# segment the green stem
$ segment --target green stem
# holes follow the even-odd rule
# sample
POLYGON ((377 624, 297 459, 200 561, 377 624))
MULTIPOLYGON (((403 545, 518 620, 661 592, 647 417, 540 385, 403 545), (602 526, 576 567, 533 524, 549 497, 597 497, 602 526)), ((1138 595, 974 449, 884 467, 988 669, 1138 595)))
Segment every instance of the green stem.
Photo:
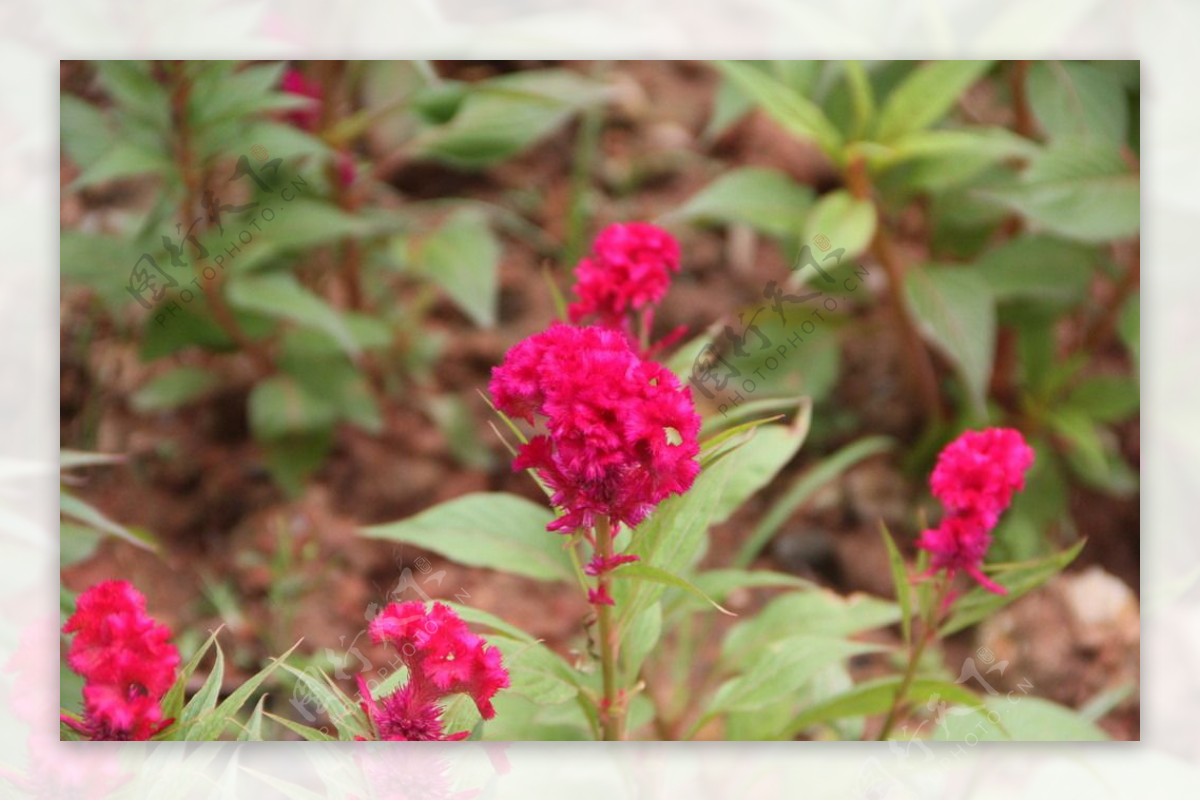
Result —
POLYGON ((943 578, 931 606, 930 619, 922 622, 924 630, 921 638, 911 650, 906 670, 883 725, 878 740, 885 741, 898 721, 901 713, 907 705, 907 696, 915 679, 921 657, 928 646, 934 639, 938 629, 937 622, 940 616, 942 604, 950 585, 949 581, 943 578))
MULTIPOLYGON (((617 646, 611 613, 612 607, 603 603, 596 603, 603 688, 603 694, 600 715, 604 740, 622 740, 621 725, 621 713, 617 691, 617 646)), ((597 520, 594 531, 597 551, 603 560, 612 556, 613 542, 609 520, 606 516, 600 516, 597 520)), ((597 588, 601 596, 611 596, 608 573, 602 573, 597 580, 597 588)))

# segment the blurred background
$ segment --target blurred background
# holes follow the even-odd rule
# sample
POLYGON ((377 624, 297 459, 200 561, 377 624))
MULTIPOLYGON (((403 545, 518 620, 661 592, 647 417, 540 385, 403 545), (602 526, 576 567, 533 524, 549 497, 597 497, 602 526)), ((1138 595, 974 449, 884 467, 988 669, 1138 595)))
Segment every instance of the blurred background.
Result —
MULTIPOLYGON (((684 264, 655 320, 656 337, 685 326, 680 346, 662 357, 688 379, 705 343, 756 382, 752 393, 692 385, 707 420, 723 421, 755 402, 805 395, 813 400, 811 435, 781 476, 713 534, 708 563, 745 563, 799 575, 838 591, 891 597, 891 578, 877 523, 885 520, 907 551, 933 505, 924 482, 938 449, 964 426, 1018 426, 1039 453, 1029 484, 997 532, 993 561, 1027 561, 1087 539, 1070 572, 949 645, 948 665, 984 644, 1050 698, 1079 709, 1089 704, 1112 737, 1138 738, 1139 450, 1139 76, 1136 62, 969 62, 902 94, 919 62, 511 62, 63 62, 61 69, 61 438, 63 450, 62 602, 101 578, 128 578, 143 590, 187 653, 221 623, 231 686, 304 636, 303 660, 353 673, 374 652, 356 635, 409 569, 418 593, 460 599, 519 624, 565 655, 580 647, 586 604, 554 585, 454 564, 431 552, 360 537, 359 527, 397 520, 467 492, 496 489, 539 499, 537 487, 512 469, 481 392, 507 348, 555 318, 557 293, 571 300, 572 270, 604 224, 627 220, 655 221, 680 238, 684 264), (809 304, 771 300, 818 291, 834 302, 814 321, 809 304), (773 367, 759 341, 795 345, 773 367), (725 326, 746 341, 740 354, 725 326)), ((751 613, 771 596, 766 589, 730 601, 751 613)), ((79 692, 64 672, 64 705, 79 692)))

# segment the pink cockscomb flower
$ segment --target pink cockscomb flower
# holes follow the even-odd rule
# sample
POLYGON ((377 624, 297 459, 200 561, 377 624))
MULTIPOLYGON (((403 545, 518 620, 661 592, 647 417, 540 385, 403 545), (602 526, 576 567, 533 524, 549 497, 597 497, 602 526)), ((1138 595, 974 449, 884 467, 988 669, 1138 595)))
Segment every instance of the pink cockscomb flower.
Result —
POLYGON ((610 225, 601 231, 594 242, 591 254, 580 262, 576 269, 577 282, 575 288, 579 301, 570 305, 568 312, 572 321, 577 323, 594 314, 602 325, 613 328, 624 327, 628 313, 645 310, 661 301, 669 286, 672 274, 680 270, 680 248, 675 238, 666 231, 648 223, 632 222, 610 225))
POLYGON ((323 94, 320 84, 294 69, 289 69, 283 74, 280 87, 284 92, 306 98, 310 101, 299 107, 287 111, 284 116, 292 125, 309 132, 316 130, 319 123, 323 94))
POLYGON ((689 390, 665 367, 640 357, 622 332, 594 326, 581 328, 557 323, 544 332, 525 339, 510 350, 501 366, 494 368, 490 390, 498 410, 533 423, 536 415, 544 418, 546 433, 533 437, 518 453, 514 469, 533 468, 552 491, 552 504, 563 512, 547 529, 566 533, 591 528, 602 515, 616 524, 637 525, 666 497, 687 491, 698 473, 698 436, 700 425, 689 390))
POLYGON ((363 705, 381 740, 457 740, 468 736, 469 732, 445 733, 441 716, 445 697, 459 693, 470 696, 483 719, 490 719, 496 715, 491 700, 498 691, 509 686, 509 678, 498 650, 470 631, 462 620, 447 606, 435 602, 429 610, 423 602, 390 603, 370 624, 368 631, 374 642, 392 644, 410 673, 404 686, 385 698, 375 700, 361 675, 358 679, 363 705))
POLYGON ((92 587, 79 596, 76 610, 62 630, 74 634, 67 658, 69 667, 84 678, 84 719, 80 721, 64 716, 64 722, 95 740, 147 740, 171 722, 162 720, 161 698, 173 684, 180 659, 178 651, 170 641, 171 631, 146 614, 144 597, 126 581, 106 581, 92 587))
POLYGON ((967 431, 942 450, 930 479, 931 492, 945 507, 946 513, 939 527, 924 531, 916 545, 931 553, 931 570, 945 570, 951 579, 958 571, 965 572, 990 591, 1003 595, 1007 590, 986 577, 981 568, 996 525, 1001 515, 1009 506, 1015 493, 1024 488, 1025 474, 1034 461, 1034 453, 1017 430, 1003 428, 991 428, 980 431, 967 431))

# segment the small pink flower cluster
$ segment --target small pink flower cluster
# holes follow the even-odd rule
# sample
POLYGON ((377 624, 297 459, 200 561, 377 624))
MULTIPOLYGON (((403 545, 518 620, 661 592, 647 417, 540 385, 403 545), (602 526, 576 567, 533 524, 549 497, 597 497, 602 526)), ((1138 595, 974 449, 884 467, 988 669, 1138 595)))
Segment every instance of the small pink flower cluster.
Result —
POLYGON ((423 602, 414 601, 404 603, 390 603, 371 623, 367 631, 376 643, 389 643, 397 649, 409 673, 405 685, 383 699, 374 699, 362 675, 358 677, 363 706, 382 740, 458 740, 469 736, 469 731, 445 734, 442 719, 442 698, 462 692, 470 696, 484 720, 495 716, 491 700, 499 690, 509 686, 509 676, 502 664, 500 652, 469 630, 464 622, 446 604, 434 603, 428 611, 423 602))
POLYGON ((170 641, 171 631, 146 614, 144 597, 126 581, 107 581, 93 586, 79 596, 76 611, 66 623, 62 631, 75 634, 66 660, 71 669, 84 678, 84 718, 81 722, 65 715, 62 721, 94 740, 147 740, 171 722, 162 720, 161 698, 173 684, 180 659, 178 651, 170 641))
POLYGON ((930 480, 931 492, 945 507, 946 513, 939 527, 923 531, 917 545, 931 554, 931 570, 945 570, 951 579, 961 569, 991 592, 1004 595, 1007 590, 983 574, 981 567, 999 517, 1009 506, 1015 493, 1024 487, 1025 474, 1034 461, 1034 453, 1017 430, 1004 428, 991 428, 980 431, 967 431, 941 451, 930 480))
POLYGON ((606 516, 615 524, 637 525, 665 497, 687 491, 699 471, 697 457, 700 422, 689 392, 667 368, 638 356, 622 332, 598 327, 576 327, 560 323, 515 345, 494 372, 489 389, 498 409, 533 424, 535 414, 545 417, 547 433, 533 437, 519 452, 513 469, 534 468, 553 492, 552 504, 564 512, 547 529, 568 532, 594 526, 597 516, 606 516))
POLYGON ((632 222, 609 225, 597 236, 590 256, 582 260, 576 268, 577 281, 575 289, 580 300, 569 307, 571 321, 577 323, 594 314, 603 326, 621 329, 629 312, 646 310, 661 301, 670 285, 671 274, 680 271, 680 248, 674 237, 666 231, 648 223, 632 222))

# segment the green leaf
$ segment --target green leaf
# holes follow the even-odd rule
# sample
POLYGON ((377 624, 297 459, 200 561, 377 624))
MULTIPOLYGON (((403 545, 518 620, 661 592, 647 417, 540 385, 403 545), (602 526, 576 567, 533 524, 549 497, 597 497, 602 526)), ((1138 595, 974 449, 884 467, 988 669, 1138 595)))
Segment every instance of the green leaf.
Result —
POLYGON ((126 458, 123 454, 110 454, 86 452, 69 449, 60 449, 60 471, 92 466, 116 464, 124 462, 126 458))
POLYGON ((566 538, 545 529, 554 516, 542 506, 515 495, 503 493, 473 493, 443 503, 405 520, 359 529, 364 536, 407 543, 432 551, 463 565, 488 568, 548 581, 574 581, 574 573, 564 546, 566 538))
POLYGON ((515 155, 549 134, 581 110, 602 101, 605 90, 598 84, 573 72, 555 69, 534 71, 504 76, 472 84, 453 117, 447 124, 432 128, 419 135, 412 145, 414 156, 434 158, 467 168, 480 168, 515 155))
POLYGON ((1084 298, 1095 269, 1096 253, 1089 247, 1043 235, 1019 237, 985 253, 976 263, 976 269, 988 284, 997 301, 1015 300, 1073 304, 1084 298))
POLYGON ((180 367, 160 374, 137 391, 131 398, 131 403, 136 410, 144 412, 174 409, 201 398, 218 383, 216 376, 210 371, 193 367, 180 367))
POLYGON ((973 128, 922 130, 906 134, 889 145, 869 148, 863 151, 872 169, 885 170, 907 161, 919 159, 935 159, 971 160, 973 172, 1001 160, 1017 158, 1032 158, 1040 153, 1040 148, 1034 143, 1004 128, 996 127, 971 127, 973 128))
POLYGON ((285 661, 299 646, 298 642, 287 651, 258 672, 235 690, 223 701, 209 712, 205 713, 195 723, 188 733, 189 739, 206 741, 219 739, 234 716, 256 691, 285 661))
POLYGON ((150 62, 130 60, 103 60, 92 62, 103 88, 112 98, 121 111, 130 117, 155 128, 160 132, 165 133, 170 124, 170 105, 166 87, 154 79, 150 62))
POLYGON ((85 169, 94 163, 113 145, 114 139, 113 125, 107 116, 95 106, 73 95, 62 93, 60 97, 60 133, 63 149, 81 168, 85 169))
POLYGON ((1135 378, 1124 376, 1095 376, 1082 381, 1071 390, 1065 401, 1065 406, 1098 422, 1115 423, 1128 418, 1138 410, 1140 403, 1140 387, 1135 378))
POLYGON ((164 696, 161 704, 164 719, 179 719, 182 708, 187 685, 202 659, 215 644, 220 630, 213 631, 205 642, 181 668, 174 683, 164 696))
POLYGON ((279 439, 292 434, 322 431, 329 428, 335 420, 335 410, 329 399, 315 395, 290 375, 275 375, 256 384, 248 399, 250 427, 259 440, 279 439))
POLYGON ((712 142, 721 136, 735 123, 746 115, 752 108, 751 99, 736 87, 729 78, 722 76, 717 88, 713 103, 713 109, 701 138, 706 142, 712 142))
POLYGON ((658 643, 662 634, 663 622, 662 603, 654 603, 635 616, 620 633, 621 641, 620 656, 621 666, 625 676, 637 676, 646 659, 658 643))
POLYGON ((854 114, 853 138, 857 139, 865 134, 874 122, 876 111, 874 94, 869 77, 861 62, 857 61, 847 61, 844 65, 844 76, 848 87, 854 114))
POLYGON ((943 118, 965 92, 991 65, 990 61, 947 61, 931 62, 917 68, 889 95, 882 108, 876 135, 880 142, 893 142, 903 135, 929 127, 943 118))
POLYGON ((765 587, 784 587, 794 589, 805 589, 814 586, 809 581, 789 574, 767 570, 748 570, 730 568, 709 570, 700 573, 695 577, 694 584, 702 593, 711 598, 722 600, 737 590, 742 589, 765 587))
MULTIPOLYGON (((383 224, 376 218, 371 218, 363 214, 353 215, 323 201, 298 197, 299 192, 311 191, 307 188, 291 187, 296 193, 291 200, 273 201, 270 207, 275 213, 274 219, 260 223, 261 233, 250 231, 256 238, 243 247, 243 252, 265 247, 285 252, 305 251, 321 245, 348 238, 357 238, 385 232, 383 224)), ((232 269, 241 267, 245 272, 250 267, 241 262, 245 254, 237 253, 230 263, 232 269)))
POLYGON ((908 270, 904 282, 908 303, 926 338, 943 352, 955 366, 964 383, 975 414, 980 417, 986 416, 986 400, 995 349, 996 325, 994 302, 986 282, 975 272, 963 268, 913 267, 908 270))
POLYGON ((248 121, 248 128, 238 131, 236 145, 238 149, 253 150, 256 145, 262 147, 270 158, 280 158, 290 162, 303 157, 326 157, 330 152, 330 148, 322 139, 289 124, 266 120, 248 121))
POLYGON ((722 663, 732 667, 743 667, 772 642, 787 637, 802 635, 842 638, 897 622, 900 615, 898 605, 864 595, 853 595, 845 599, 827 590, 813 588, 788 593, 773 600, 755 617, 739 623, 731 630, 722 645, 722 663))
POLYGON ((1129 172, 1118 151, 1076 142, 1064 142, 1042 152, 1014 185, 981 190, 976 194, 1020 214, 1034 226, 1071 239, 1093 244, 1136 236, 1140 227, 1140 192, 1138 175, 1129 172))
POLYGON ((900 609, 900 618, 903 639, 906 645, 911 645, 912 589, 906 564, 888 528, 884 522, 880 520, 880 528, 887 552, 894 590, 900 609))
POLYGON ((834 249, 844 249, 843 260, 855 259, 864 252, 870 244, 876 229, 876 215, 872 202, 856 199, 846 190, 836 190, 822 196, 813 207, 804 226, 803 240, 810 243, 822 236, 828 239, 834 249))
POLYGON ((283 717, 267 712, 265 715, 284 727, 300 736, 307 741, 337 741, 337 738, 331 736, 317 729, 283 717))
MULTIPOLYGON (((849 690, 808 708, 793 720, 788 728, 788 733, 793 737, 813 726, 843 718, 858 717, 885 713, 890 709, 903 679, 897 675, 860 683, 849 690)), ((975 709, 979 708, 983 702, 970 691, 961 685, 939 680, 919 678, 913 680, 906 696, 911 703, 922 704, 935 699, 975 709)))
POLYGON ((84 561, 93 555, 102 538, 101 533, 89 527, 77 525, 61 520, 59 534, 60 566, 64 567, 84 561))
POLYGON ((485 627, 492 630, 498 634, 523 643, 531 643, 536 641, 534 637, 518 627, 492 614, 477 608, 448 600, 440 601, 455 611, 466 622, 485 627))
MULTIPOLYGON (((366 378, 325 334, 310 330, 298 329, 284 333, 281 349, 276 359, 277 366, 292 378, 307 395, 316 402, 330 406, 335 417, 354 424, 371 433, 378 433, 382 425, 381 413, 366 378)), ((327 426, 329 422, 323 422, 321 427, 327 426)))
POLYGON ((238 735, 238 741, 263 741, 263 735, 262 728, 264 712, 264 705, 267 697, 264 693, 259 699, 249 720, 244 728, 238 735))
POLYGON ((127 142, 117 142, 100 156, 71 183, 70 189, 75 190, 118 179, 122 179, 146 174, 163 175, 173 168, 171 162, 161 153, 127 142))
POLYGON ((477 326, 488 328, 496 324, 498 289, 498 273, 501 247, 482 213, 475 208, 457 210, 440 228, 422 242, 415 259, 429 279, 443 288, 446 292, 477 326))
POLYGON ((321 465, 331 449, 333 442, 333 430, 329 426, 308 431, 297 431, 261 441, 266 464, 276 482, 292 497, 300 495, 308 476, 321 465))
POLYGON ((629 579, 629 578, 652 582, 680 589, 703 601, 724 614, 731 616, 737 616, 723 607, 688 580, 684 578, 657 567, 639 561, 623 565, 612 574, 616 578, 629 579))
POLYGON ((797 454, 807 436, 809 416, 803 413, 793 425, 762 425, 755 428, 750 439, 739 447, 733 455, 737 462, 737 469, 730 477, 709 521, 709 526, 716 525, 726 520, 751 497, 768 485, 797 454))
POLYGON ((946 637, 982 620, 1048 581, 1073 561, 1085 545, 1086 540, 1081 540, 1073 546, 1059 553, 1028 563, 993 572, 985 568, 992 580, 1007 589, 1007 595, 997 595, 978 586, 956 600, 953 605, 950 617, 939 629, 939 637, 946 637))
POLYGON ((1038 61, 1031 66, 1027 79, 1029 103, 1033 113, 1050 140, 1069 139, 1100 142, 1115 147, 1124 144, 1127 135, 1128 103, 1124 88, 1113 73, 1101 67, 1081 62, 1063 61, 1038 61))
POLYGON ((148 316, 141 333, 141 359, 149 361, 171 355, 192 347, 198 347, 209 351, 224 352, 237 350, 237 345, 209 315, 206 303, 197 298, 192 303, 182 304, 170 314, 160 313, 148 316))
POLYGON ((841 135, 817 105, 757 67, 744 62, 726 61, 717 63, 718 69, 742 91, 749 96, 789 132, 804 139, 813 141, 832 159, 839 159, 842 142, 841 135))
POLYGON ((1075 472, 1089 485, 1118 496, 1128 495, 1137 490, 1138 477, 1125 463, 1120 453, 1114 434, 1099 425, 1085 413, 1068 406, 1061 406, 1049 412, 1049 422, 1053 429, 1067 444, 1066 457, 1075 472))
POLYGON ((1067 742, 1099 741, 1109 739, 1106 734, 1093 723, 1074 711, 1042 698, 1009 694, 989 696, 984 702, 985 708, 948 715, 934 731, 934 740, 955 742, 1000 741, 1013 740, 1023 742, 1044 741, 1067 742))
POLYGON ((309 106, 313 104, 312 100, 297 95, 277 90, 286 62, 251 65, 238 69, 236 64, 220 65, 209 63, 204 71, 194 79, 189 105, 193 126, 199 130, 229 120, 237 120, 270 111, 309 106))
POLYGON ((804 634, 785 638, 772 643, 764 650, 756 653, 746 672, 724 683, 717 691, 705 715, 706 720, 728 711, 747 711, 780 704, 795 694, 821 670, 856 655, 879 650, 881 646, 869 643, 853 642, 841 639, 804 634))
POLYGON ((299 283, 293 275, 284 272, 260 276, 240 276, 230 282, 227 290, 230 303, 242 309, 260 313, 325 332, 335 339, 349 355, 357 355, 360 349, 341 314, 322 299, 299 283))
POLYGON ((308 693, 307 700, 311 700, 317 707, 318 713, 322 713, 338 729, 338 739, 348 741, 360 737, 373 740, 373 733, 368 729, 369 723, 357 702, 349 697, 333 683, 329 676, 318 668, 312 667, 302 671, 284 663, 280 666, 298 681, 308 693))
POLYGON ((726 172, 694 195, 679 209, 670 216, 694 222, 728 224, 746 224, 769 235, 781 238, 798 236, 802 230, 805 218, 813 202, 813 193, 810 187, 798 183, 780 171, 759 167, 743 167, 726 172))
POLYGON ((501 638, 491 643, 501 651, 504 664, 509 673, 511 685, 505 692, 511 692, 525 697, 541 705, 553 705, 574 699, 579 693, 579 686, 573 670, 556 654, 540 643, 523 643, 501 638))
POLYGON ((744 542, 733 562, 736 567, 747 567, 767 544, 783 524, 818 490, 862 460, 890 449, 894 445, 890 438, 880 436, 864 438, 848 445, 811 467, 798 477, 793 483, 772 505, 762 517, 754 530, 744 542))
POLYGON ((113 521, 97 509, 60 486, 60 513, 65 518, 74 520, 98 531, 118 538, 141 549, 155 551, 157 546, 153 538, 143 531, 131 529, 113 521))
POLYGON ((224 656, 219 642, 214 642, 216 654, 213 666, 201 687, 182 709, 178 719, 178 731, 180 739, 190 739, 190 733, 193 725, 204 715, 215 709, 218 701, 224 674, 224 656))

